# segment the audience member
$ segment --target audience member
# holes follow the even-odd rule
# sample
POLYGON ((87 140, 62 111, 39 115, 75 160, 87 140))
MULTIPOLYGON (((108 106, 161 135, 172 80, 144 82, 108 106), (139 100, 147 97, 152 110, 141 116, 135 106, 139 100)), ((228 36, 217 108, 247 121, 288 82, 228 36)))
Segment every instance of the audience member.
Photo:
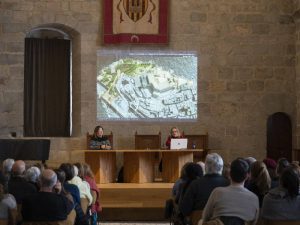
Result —
POLYGON ((279 186, 279 179, 281 175, 285 168, 289 167, 290 165, 289 161, 285 158, 280 158, 280 160, 279 158, 277 162, 276 173, 276 177, 275 177, 272 179, 271 188, 274 188, 279 186))
POLYGON ((91 190, 91 191, 94 195, 93 198, 93 202, 91 206, 91 225, 97 225, 97 214, 102 211, 102 208, 100 204, 100 190, 97 186, 96 181, 95 181, 93 172, 92 172, 90 167, 88 164, 84 164, 83 167, 83 175, 85 180, 89 183, 91 190))
POLYGON ((249 224, 256 224, 259 214, 259 202, 257 196, 245 188, 244 187, 244 182, 247 177, 249 168, 247 162, 242 159, 237 159, 232 162, 230 172, 231 181, 231 185, 227 187, 219 187, 213 190, 204 209, 202 218, 205 225, 206 222, 213 220, 221 220, 224 225, 244 225, 246 221, 249 224))
POLYGON ((255 161, 251 166, 251 172, 250 179, 246 188, 258 196, 259 200, 260 207, 261 207, 263 199, 265 195, 269 190, 271 186, 271 179, 269 175, 268 171, 265 164, 264 163, 260 161, 255 161))
POLYGON ((11 173, 12 167, 15 161, 13 160, 15 159, 7 158, 9 159, 5 159, 2 164, 2 171, 0 173, 0 181, 4 186, 4 188, 7 192, 8 186, 8 182, 11 176, 11 173))
POLYGON ((202 210, 204 207, 212 191, 217 187, 228 186, 230 182, 222 176, 223 162, 222 158, 216 153, 212 153, 207 155, 205 162, 205 175, 202 177, 193 181, 189 186, 186 191, 184 195, 179 203, 179 209, 181 213, 185 216, 189 216, 193 210, 202 210))
POLYGON ((68 182, 69 184, 73 184, 77 186, 79 189, 80 194, 80 198, 86 198, 88 200, 89 204, 89 206, 92 202, 92 196, 90 191, 90 187, 88 183, 84 182, 78 175, 78 167, 74 165, 73 164, 74 172, 74 177, 70 180, 68 182))
POLYGON ((247 162, 250 167, 251 167, 252 164, 257 161, 254 157, 246 157, 244 160, 247 162))
POLYGON ((192 181, 199 178, 203 176, 203 173, 202 168, 199 164, 191 162, 187 164, 185 168, 185 178, 181 184, 180 184, 179 188, 175 201, 177 203, 181 200, 185 193, 192 181))
POLYGON ((70 201, 74 203, 74 202, 73 198, 71 194, 65 190, 63 185, 65 181, 65 172, 63 170, 59 169, 55 169, 54 172, 56 173, 57 177, 57 182, 54 188, 54 192, 59 193, 57 194, 61 194, 67 197, 70 201))
POLYGON ((223 167, 222 176, 229 180, 230 180, 230 163, 225 163, 223 167))
POLYGON ((179 179, 176 180, 173 186, 172 191, 172 196, 175 198, 179 193, 179 188, 182 183, 183 183, 186 178, 186 174, 185 169, 191 162, 187 162, 189 163, 185 163, 181 169, 180 175, 179 179))
POLYGON ((285 169, 282 173, 280 177, 279 187, 277 187, 269 191, 269 192, 265 197, 263 201, 262 210, 261 212, 262 218, 270 220, 300 220, 300 207, 299 184, 299 177, 298 173, 293 166, 285 169))
POLYGON ((39 183, 39 177, 41 173, 40 169, 37 167, 33 166, 29 168, 28 168, 25 173, 25 179, 30 183, 34 185, 35 185, 35 188, 36 186, 37 190, 39 190, 39 186, 38 181, 39 183))
POLYGON ((7 178, 6 180, 8 181, 10 177, 11 173, 12 167, 15 161, 13 160, 15 159, 11 159, 9 158, 5 160, 4 160, 2 164, 2 174, 7 178))
POLYGON ((58 194, 53 191, 55 186, 57 182, 57 176, 53 170, 47 169, 42 172, 40 179, 40 192, 35 193, 28 196, 24 198, 22 206, 22 216, 24 221, 50 221, 65 220, 70 212, 73 208, 73 203, 67 198, 64 195, 58 194))
POLYGON ((1 183, 0 185, 0 219, 8 219, 9 214, 9 210, 11 209, 15 209, 17 208, 17 204, 15 199, 13 195, 6 193, 4 186, 1 183))
POLYGON ((269 173, 271 180, 276 179, 276 168, 277 166, 276 161, 270 158, 267 158, 262 161, 265 163, 265 164, 269 173))
POLYGON ((249 168, 247 179, 245 180, 244 185, 246 188, 249 184, 250 180, 251 167, 253 163, 257 161, 255 158, 251 157, 248 157, 244 159, 248 164, 249 168))
POLYGON ((201 161, 198 161, 197 164, 199 164, 201 166, 203 173, 204 176, 205 172, 205 163, 201 161))
POLYGON ((32 184, 26 181, 24 177, 25 167, 25 162, 21 160, 18 160, 13 164, 11 177, 8 183, 8 192, 14 196, 18 204, 22 203, 23 198, 30 194, 35 193, 37 192, 37 188, 32 184))
POLYGON ((63 184, 64 189, 72 195, 74 202, 75 206, 76 204, 80 206, 80 193, 79 189, 76 185, 68 183, 68 181, 72 180, 72 179, 74 176, 74 168, 72 164, 68 163, 64 163, 60 165, 59 169, 63 170, 65 174, 66 178, 64 183, 63 184))
POLYGON ((90 141, 90 149, 111 149, 111 145, 110 142, 106 136, 104 136, 104 134, 103 127, 99 126, 96 126, 94 130, 94 132, 92 137, 90 141))

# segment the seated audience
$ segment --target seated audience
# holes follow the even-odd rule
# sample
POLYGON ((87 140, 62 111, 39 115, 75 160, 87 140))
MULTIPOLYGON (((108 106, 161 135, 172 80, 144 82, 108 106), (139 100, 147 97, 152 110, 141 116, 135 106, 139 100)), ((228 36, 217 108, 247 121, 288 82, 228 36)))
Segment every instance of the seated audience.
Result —
POLYGON ((230 172, 231 181, 231 185, 227 187, 219 187, 213 190, 204 209, 202 218, 204 224, 209 221, 214 220, 220 220, 225 225, 244 225, 246 221, 249 224, 256 224, 259 214, 259 202, 257 196, 245 188, 244 187, 244 182, 247 177, 249 168, 247 163, 242 159, 237 159, 232 162, 230 172))
POLYGON ((10 178, 11 174, 11 170, 14 163, 15 162, 14 159, 11 159, 9 158, 5 160, 2 163, 2 170, 0 172, 0 183, 2 183, 4 187, 5 191, 9 190, 8 189, 8 182, 10 178))
POLYGON ((107 137, 102 134, 104 134, 103 127, 99 126, 96 126, 94 130, 93 136, 92 137, 90 141, 90 149, 101 149, 99 150, 107 149, 111 149, 111 145, 110 142, 107 137))
POLYGON ((30 194, 35 193, 37 192, 37 188, 32 184, 26 181, 24 177, 25 169, 25 162, 21 160, 18 160, 13 164, 11 177, 8 183, 8 192, 14 196, 18 204, 22 204, 22 202, 23 198, 30 194))
POLYGON ((54 188, 54 191, 57 193, 61 194, 65 196, 72 202, 74 202, 73 199, 72 195, 68 192, 65 190, 63 185, 65 181, 65 172, 63 170, 59 169, 55 169, 54 172, 56 173, 57 177, 57 182, 54 188))
MULTIPOLYGON (((59 186, 55 186, 57 182, 57 176, 53 170, 47 169, 42 172, 40 179, 40 191, 36 193, 29 195, 24 198, 22 206, 22 216, 24 221, 49 221, 66 220, 68 215, 73 208, 73 203, 67 198, 64 195, 58 194, 54 191, 54 187, 59 188, 59 186)), ((59 189, 57 192, 60 193, 59 189)))
POLYGON ((269 173, 271 180, 276 179, 277 175, 276 174, 276 169, 277 165, 276 161, 270 158, 267 158, 262 161, 265 163, 265 164, 269 173))
POLYGON ((179 179, 176 180, 173 186, 172 191, 172 195, 174 198, 178 195, 179 191, 179 188, 182 183, 183 183, 186 178, 186 174, 185 169, 187 166, 188 164, 189 166, 190 162, 186 163, 185 163, 181 169, 180 175, 179 179))
POLYGON ((72 180, 72 179, 74 176, 74 168, 72 164, 68 163, 64 163, 60 165, 59 169, 61 169, 65 174, 65 181, 63 184, 64 189, 72 195, 74 204, 80 206, 80 193, 79 189, 76 185, 72 184, 71 185, 68 181, 72 180))
POLYGON ((276 177, 275 177, 272 179, 271 188, 274 188, 279 186, 279 179, 281 175, 285 168, 289 167, 290 165, 289 161, 285 158, 280 158, 280 160, 279 158, 277 162, 276 173, 276 177))
POLYGON ((9 214, 8 214, 10 209, 15 209, 17 208, 17 204, 15 199, 13 195, 6 193, 3 185, 1 183, 0 185, 0 219, 8 219, 9 214))
POLYGON ((78 167, 74 165, 73 164, 74 172, 74 177, 70 180, 68 182, 69 184, 73 184, 77 186, 79 188, 80 194, 80 198, 84 198, 88 199, 89 205, 92 203, 92 196, 90 191, 90 187, 88 183, 84 182, 78 175, 78 167))
POLYGON ((244 160, 247 162, 250 167, 251 167, 252 164, 257 161, 254 157, 246 157, 244 160))
POLYGON ((251 165, 250 179, 248 183, 246 188, 258 196, 259 200, 260 206, 261 207, 263 199, 265 195, 269 190, 271 187, 271 179, 269 175, 268 171, 265 164, 263 162, 257 161, 251 165))
POLYGON ((300 220, 300 206, 299 183, 299 178, 298 173, 293 166, 285 169, 282 173, 280 177, 279 187, 270 190, 268 194, 264 198, 261 213, 262 218, 270 220, 300 220))
POLYGON ((222 176, 229 180, 230 180, 230 163, 225 163, 223 167, 222 176))
POLYGON ((251 157, 248 157, 244 159, 248 164, 249 168, 247 179, 245 180, 244 185, 246 188, 249 184, 250 178, 250 172, 252 164, 257 161, 255 158, 251 157))
POLYGON ((205 163, 201 161, 198 161, 197 164, 199 164, 201 167, 203 172, 203 176, 205 172, 205 163))
POLYGON ((216 153, 206 155, 205 166, 205 175, 202 177, 193 181, 189 186, 186 191, 179 203, 179 209, 181 213, 185 216, 189 216, 193 210, 201 210, 204 208, 207 201, 212 191, 217 187, 223 187, 229 185, 229 181, 222 176, 223 162, 222 158, 216 153))
POLYGON ((179 189, 176 196, 175 201, 177 203, 181 200, 192 181, 199 178, 203 176, 203 173, 202 168, 199 164, 191 162, 187 164, 185 168, 185 178, 181 184, 179 185, 179 189))
POLYGON ((39 168, 34 166, 33 166, 29 168, 28 168, 25 173, 25 179, 30 183, 36 186, 37 190, 39 190, 39 183, 38 185, 39 177, 41 172, 39 168))
POLYGON ((88 164, 84 164, 82 174, 85 180, 89 183, 91 190, 92 193, 94 193, 94 197, 93 202, 91 206, 91 225, 97 225, 97 214, 102 211, 102 208, 100 204, 100 190, 97 186, 96 182, 95 181, 93 172, 92 172, 90 167, 88 164))
POLYGON ((167 140, 166 141, 166 146, 169 150, 170 149, 171 141, 171 139, 181 138, 183 137, 180 133, 179 129, 176 127, 172 127, 170 131, 170 135, 169 135, 167 140))

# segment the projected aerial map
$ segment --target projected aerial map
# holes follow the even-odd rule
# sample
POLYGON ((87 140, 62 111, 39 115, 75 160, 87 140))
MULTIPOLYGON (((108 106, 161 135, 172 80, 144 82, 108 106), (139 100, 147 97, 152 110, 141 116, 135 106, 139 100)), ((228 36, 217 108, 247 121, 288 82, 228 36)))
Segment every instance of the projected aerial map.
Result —
POLYGON ((167 57, 162 57, 157 62, 150 60, 142 60, 134 58, 124 58, 98 69, 97 82, 97 120, 110 119, 197 119, 197 81, 196 77, 197 69, 197 59, 192 59, 192 64, 190 59, 167 57), (178 66, 184 66, 185 62, 188 63, 185 68, 178 68, 178 66), (181 71, 185 71, 184 73, 178 74, 181 71))

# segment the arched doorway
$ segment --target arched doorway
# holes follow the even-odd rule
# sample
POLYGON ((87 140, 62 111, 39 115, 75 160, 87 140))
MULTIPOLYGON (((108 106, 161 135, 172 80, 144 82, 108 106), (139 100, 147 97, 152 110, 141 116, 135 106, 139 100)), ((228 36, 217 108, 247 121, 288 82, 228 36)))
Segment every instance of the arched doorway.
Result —
POLYGON ((288 160, 292 160, 292 127, 290 117, 285 113, 281 112, 277 112, 268 117, 267 124, 267 157, 271 158, 275 160, 280 159, 278 158, 284 157, 288 159, 288 160))
POLYGON ((70 51, 69 58, 70 68, 69 72, 70 76, 70 102, 69 106, 70 124, 70 133, 74 136, 80 135, 81 131, 81 101, 76 100, 81 98, 81 62, 80 33, 68 26, 61 24, 43 24, 33 28, 26 33, 26 38, 38 39, 69 40, 70 42, 70 51))

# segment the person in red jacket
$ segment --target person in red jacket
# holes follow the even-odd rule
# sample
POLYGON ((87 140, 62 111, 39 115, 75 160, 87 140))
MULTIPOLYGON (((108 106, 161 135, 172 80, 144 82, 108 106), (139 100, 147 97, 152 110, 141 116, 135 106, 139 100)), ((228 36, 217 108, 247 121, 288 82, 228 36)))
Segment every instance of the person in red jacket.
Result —
POLYGON ((166 142, 166 146, 169 150, 170 149, 171 139, 182 138, 184 137, 180 134, 180 133, 179 129, 176 127, 172 127, 170 131, 170 134, 166 142))

